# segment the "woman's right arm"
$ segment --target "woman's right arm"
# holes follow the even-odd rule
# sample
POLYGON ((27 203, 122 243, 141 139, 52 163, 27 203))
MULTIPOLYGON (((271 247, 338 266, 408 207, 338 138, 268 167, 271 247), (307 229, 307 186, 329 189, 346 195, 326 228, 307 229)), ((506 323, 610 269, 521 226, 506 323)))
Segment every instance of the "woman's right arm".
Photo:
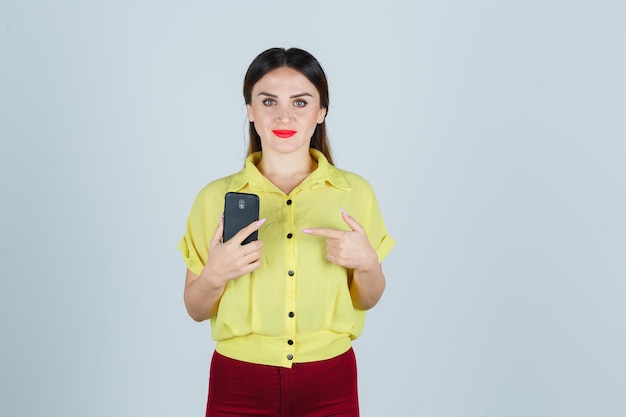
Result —
POLYGON ((209 251, 206 263, 199 276, 187 268, 184 293, 184 301, 188 314, 195 320, 199 322, 212 318, 216 315, 225 287, 228 282, 253 271, 259 268, 262 249, 262 241, 258 240, 241 246, 243 240, 261 227, 265 220, 264 218, 245 227, 231 239, 224 243, 220 242, 223 232, 223 220, 219 223, 209 244, 209 251))

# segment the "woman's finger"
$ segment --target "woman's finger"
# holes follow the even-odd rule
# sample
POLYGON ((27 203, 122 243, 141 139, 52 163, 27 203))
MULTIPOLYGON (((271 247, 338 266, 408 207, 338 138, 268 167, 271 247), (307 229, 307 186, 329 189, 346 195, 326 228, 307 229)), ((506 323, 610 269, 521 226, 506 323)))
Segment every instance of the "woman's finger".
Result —
POLYGON ((256 231, 260 229, 260 228, 266 220, 266 217, 257 221, 251 223, 247 226, 243 228, 229 240, 238 243, 240 246, 245 239, 256 231))
POLYGON ((212 248, 214 247, 221 242, 223 234, 223 215, 222 215, 213 235, 209 244, 209 247, 212 248))

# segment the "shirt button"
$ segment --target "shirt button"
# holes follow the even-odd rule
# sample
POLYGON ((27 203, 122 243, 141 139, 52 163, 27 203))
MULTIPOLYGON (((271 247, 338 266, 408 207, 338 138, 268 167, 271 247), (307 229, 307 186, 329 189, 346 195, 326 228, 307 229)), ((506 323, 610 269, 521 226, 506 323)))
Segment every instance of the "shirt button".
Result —
POLYGON ((291 340, 289 340, 286 342, 290 345, 293 345, 294 343, 294 341, 290 339, 291 340))
POLYGON ((292 200, 290 199, 289 198, 286 202, 287 205, 291 205, 292 204, 292 200))
POLYGON ((293 312, 289 312, 288 315, 291 319, 292 318, 295 316, 295 313, 293 312))
POLYGON ((293 360, 293 356, 292 354, 288 354, 287 357, 288 360, 293 360))
POLYGON ((294 276, 295 274, 296 273, 292 270, 289 270, 288 273, 289 276, 294 276))
POLYGON ((290 239, 294 236, 293 235, 292 233, 288 233, 287 236, 288 239, 290 239))

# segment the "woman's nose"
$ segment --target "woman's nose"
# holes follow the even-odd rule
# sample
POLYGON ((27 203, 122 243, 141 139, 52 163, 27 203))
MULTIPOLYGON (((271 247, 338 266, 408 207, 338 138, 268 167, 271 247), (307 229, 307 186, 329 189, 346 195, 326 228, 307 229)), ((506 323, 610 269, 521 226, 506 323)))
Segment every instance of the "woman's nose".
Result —
POLYGON ((291 109, 287 107, 280 107, 278 112, 277 115, 279 121, 284 122, 290 121, 292 118, 293 114, 291 109))

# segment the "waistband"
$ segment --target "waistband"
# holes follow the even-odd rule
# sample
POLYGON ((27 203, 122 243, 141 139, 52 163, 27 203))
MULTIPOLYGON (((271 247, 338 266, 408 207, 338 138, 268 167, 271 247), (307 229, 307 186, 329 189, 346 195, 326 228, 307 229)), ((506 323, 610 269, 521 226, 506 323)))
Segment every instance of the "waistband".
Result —
POLYGON ((216 343, 216 351, 222 355, 230 358, 253 363, 291 368, 294 363, 301 363, 318 361, 333 358, 347 352, 351 347, 351 339, 349 335, 330 331, 318 331, 318 332, 297 336, 296 340, 291 340, 286 337, 274 337, 251 334, 218 341, 216 343))

